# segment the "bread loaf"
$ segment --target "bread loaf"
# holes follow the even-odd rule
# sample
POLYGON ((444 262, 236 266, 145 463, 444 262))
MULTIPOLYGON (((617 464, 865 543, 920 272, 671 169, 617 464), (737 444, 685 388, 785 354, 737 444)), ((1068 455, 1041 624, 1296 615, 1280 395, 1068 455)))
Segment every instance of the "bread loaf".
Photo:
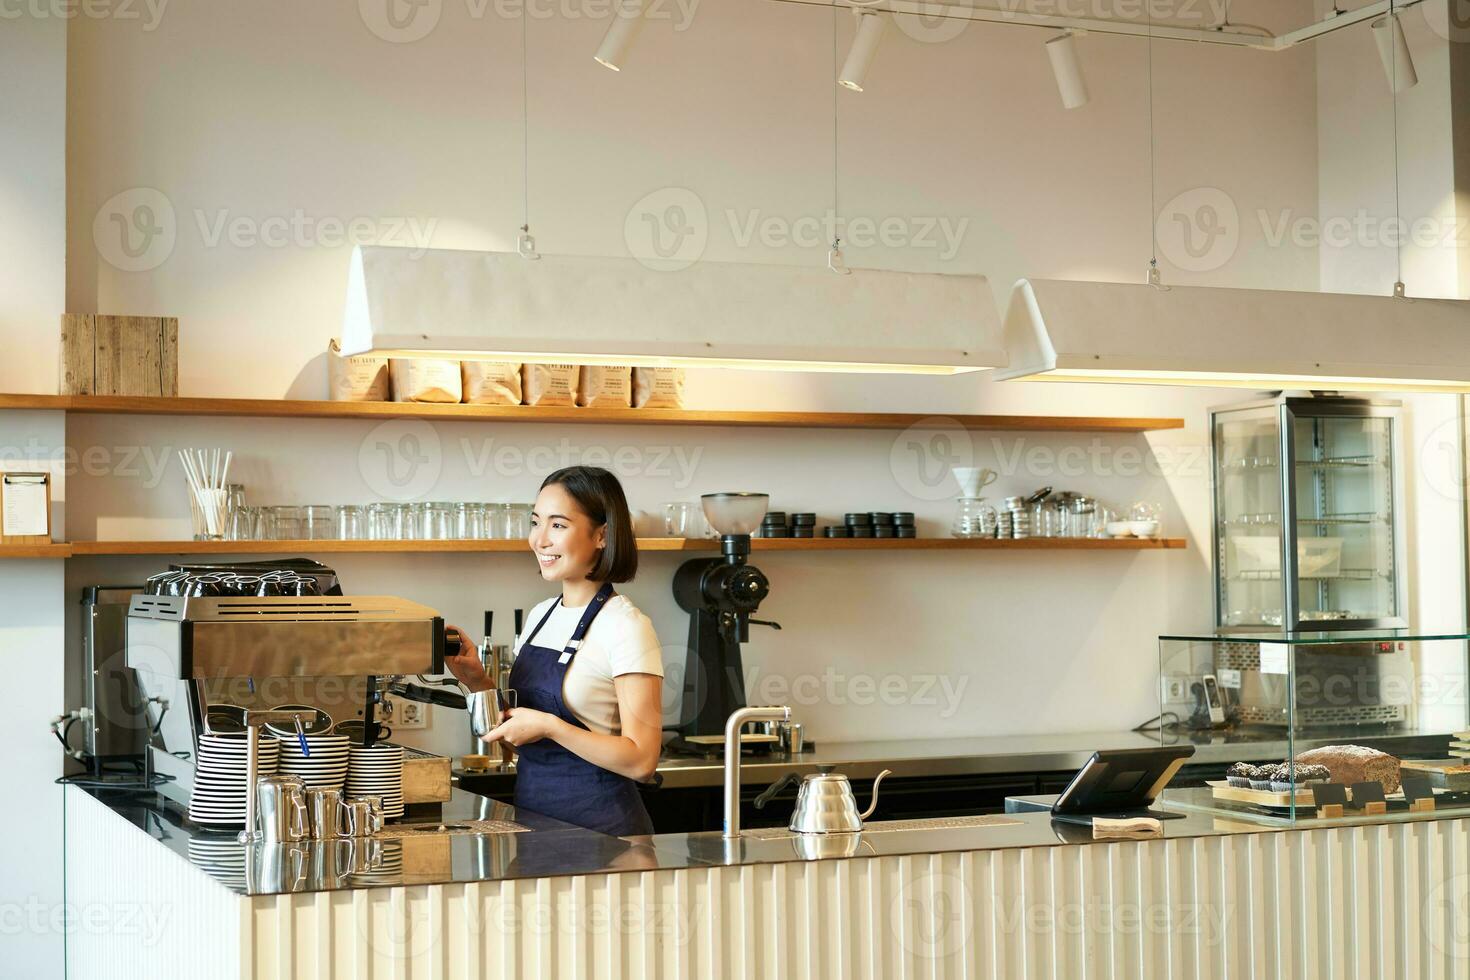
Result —
POLYGON ((1331 773, 1331 782, 1349 785, 1360 782, 1376 781, 1381 783, 1386 794, 1396 792, 1400 787, 1400 761, 1391 755, 1368 747, 1355 745, 1334 745, 1315 748, 1296 755, 1295 762, 1299 765, 1323 765, 1331 773))

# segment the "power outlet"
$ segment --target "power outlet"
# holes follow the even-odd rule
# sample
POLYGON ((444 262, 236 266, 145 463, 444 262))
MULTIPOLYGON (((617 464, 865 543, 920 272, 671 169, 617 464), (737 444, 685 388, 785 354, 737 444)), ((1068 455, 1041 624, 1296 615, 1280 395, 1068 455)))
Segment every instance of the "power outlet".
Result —
POLYGON ((395 729, 422 729, 429 724, 428 712, 423 705, 416 701, 398 698, 383 698, 382 703, 382 720, 395 729))
POLYGON ((424 729, 427 725, 427 706, 419 702, 406 700, 401 700, 396 703, 395 716, 393 722, 394 727, 405 730, 412 729, 424 729))
POLYGON ((1162 698, 1165 703, 1181 703, 1189 700, 1189 678, 1182 675, 1167 675, 1162 678, 1162 698))

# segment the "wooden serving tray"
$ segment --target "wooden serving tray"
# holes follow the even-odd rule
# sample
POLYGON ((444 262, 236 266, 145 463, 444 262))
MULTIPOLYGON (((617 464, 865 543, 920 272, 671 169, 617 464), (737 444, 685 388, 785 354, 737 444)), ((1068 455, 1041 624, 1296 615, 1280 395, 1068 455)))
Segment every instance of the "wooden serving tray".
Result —
POLYGON ((1216 799, 1262 806, 1284 808, 1294 806, 1315 807, 1312 791, 1308 788, 1280 792, 1230 786, 1226 780, 1206 781, 1216 799))

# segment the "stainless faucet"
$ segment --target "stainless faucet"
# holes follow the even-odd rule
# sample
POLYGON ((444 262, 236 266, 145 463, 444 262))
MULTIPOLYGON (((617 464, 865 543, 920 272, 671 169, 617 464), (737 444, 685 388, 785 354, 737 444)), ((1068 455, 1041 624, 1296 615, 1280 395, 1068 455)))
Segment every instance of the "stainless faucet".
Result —
POLYGON ((747 707, 736 710, 730 715, 725 726, 724 761, 724 804, 723 835, 725 839, 739 838, 740 834, 739 794, 740 790, 740 731, 746 723, 761 721, 790 721, 791 711, 787 706, 747 707))

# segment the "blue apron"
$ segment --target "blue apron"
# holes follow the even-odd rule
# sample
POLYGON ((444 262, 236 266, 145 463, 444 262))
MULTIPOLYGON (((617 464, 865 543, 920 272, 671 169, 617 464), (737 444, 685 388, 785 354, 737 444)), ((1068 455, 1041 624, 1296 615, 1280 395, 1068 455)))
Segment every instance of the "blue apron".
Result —
MULTIPOLYGON (((515 805, 572 824, 614 836, 653 834, 651 822, 634 780, 590 763, 548 737, 518 748, 515 805)), ((563 699, 564 678, 592 621, 614 593, 611 583, 603 585, 584 611, 564 651, 534 645, 533 640, 561 603, 557 600, 524 641, 512 667, 509 686, 517 692, 518 706, 550 713, 579 728, 588 729, 568 708, 563 699)))

